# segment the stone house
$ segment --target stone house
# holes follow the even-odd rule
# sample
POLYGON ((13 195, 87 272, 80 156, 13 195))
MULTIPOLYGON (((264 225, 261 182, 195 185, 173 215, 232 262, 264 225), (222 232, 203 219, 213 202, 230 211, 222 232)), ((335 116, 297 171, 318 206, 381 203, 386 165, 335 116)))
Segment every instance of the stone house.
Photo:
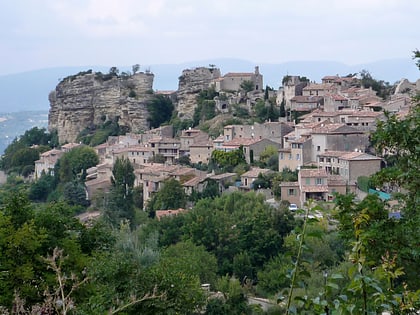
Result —
POLYGON ((154 138, 148 141, 148 145, 151 149, 153 156, 160 154, 165 158, 165 162, 169 164, 174 164, 175 160, 179 159, 180 153, 180 140, 171 138, 158 137, 160 138, 154 138))
POLYGON ((137 146, 125 147, 116 149, 111 151, 112 157, 112 163, 116 163, 115 162, 117 158, 124 158, 129 160, 134 168, 141 164, 145 164, 149 163, 149 159, 154 156, 153 151, 150 147, 146 146, 136 145, 137 146))
POLYGON ((349 100, 345 97, 341 95, 337 94, 326 94, 324 97, 323 107, 325 112, 335 112, 349 107, 349 100))
POLYGON ((242 148, 246 162, 249 164, 259 160, 261 154, 268 146, 272 146, 278 150, 281 146, 281 144, 277 142, 267 139, 240 138, 236 138, 228 142, 224 142, 222 147, 218 149, 228 152, 239 149, 241 146, 242 148))
POLYGON ((244 73, 235 73, 231 72, 226 74, 221 78, 216 78, 211 84, 215 87, 216 92, 225 91, 238 91, 242 89, 241 84, 246 81, 251 81, 253 84, 254 90, 261 90, 264 88, 263 83, 263 76, 260 74, 258 65, 256 66, 254 72, 244 73))
POLYGON ((321 124, 321 126, 313 129, 311 133, 312 143, 312 154, 311 161, 317 161, 317 155, 324 153, 326 151, 365 151, 369 143, 368 135, 364 134, 365 133, 345 124, 329 123, 321 124))
POLYGON ((225 141, 230 141, 236 138, 250 138, 261 139, 265 138, 273 140, 277 140, 278 142, 282 143, 282 139, 285 134, 287 134, 293 130, 293 128, 290 124, 283 122, 265 122, 261 124, 255 123, 252 125, 228 125, 224 127, 223 136, 225 141))
POLYGON ((320 96, 324 97, 327 94, 336 93, 337 91, 337 87, 333 84, 322 84, 312 83, 302 89, 302 95, 305 96, 320 96))
POLYGON ((197 142, 189 146, 189 155, 191 163, 195 164, 199 163, 203 163, 208 164, 209 161, 211 157, 211 155, 214 149, 213 144, 211 141, 206 141, 202 142, 197 142))
POLYGON ((160 190, 162 185, 163 181, 169 178, 169 174, 180 167, 176 165, 168 165, 157 163, 151 163, 142 165, 139 169, 135 169, 135 181, 134 185, 136 186, 143 185, 143 192, 144 204, 146 207, 147 201, 151 198, 152 194, 160 190))
POLYGON ((289 139, 287 148, 279 148, 279 169, 280 171, 286 168, 293 170, 299 169, 303 166, 308 164, 311 162, 312 142, 311 138, 302 137, 297 139, 289 139))
POLYGON ((227 190, 229 186, 235 186, 236 180, 238 175, 235 173, 224 173, 216 175, 214 174, 207 177, 208 179, 213 180, 217 182, 219 187, 219 192, 222 193, 226 190, 227 190))
POLYGON ((379 120, 383 121, 385 118, 384 112, 377 112, 369 110, 360 110, 346 109, 348 110, 343 110, 331 112, 316 110, 304 116, 300 123, 309 123, 313 122, 326 123, 342 123, 355 128, 360 131, 367 132, 375 131, 377 122, 379 120))
POLYGON ((304 96, 300 95, 302 96, 294 96, 290 101, 290 111, 305 112, 307 112, 311 111, 320 107, 324 104, 324 98, 320 96, 304 96))
POLYGON ((332 84, 336 86, 339 90, 346 89, 357 85, 359 80, 355 77, 341 77, 337 75, 335 76, 324 76, 321 80, 322 84, 332 84))
POLYGON ((280 183, 281 194, 281 198, 282 200, 286 200, 290 203, 292 203, 300 206, 301 205, 299 183, 297 182, 284 182, 280 183))
POLYGON ((48 174, 53 176, 54 174, 54 167, 59 158, 64 154, 64 152, 60 150, 56 149, 52 149, 41 154, 39 160, 35 161, 35 180, 39 179, 42 175, 43 173, 48 174))
POLYGON ((180 156, 187 155, 191 154, 190 153, 190 146, 198 142, 205 142, 209 139, 209 135, 206 133, 198 129, 193 129, 189 128, 191 129, 184 130, 181 132, 180 139, 180 156))
POLYGON ((244 190, 249 190, 254 189, 254 185, 253 184, 260 174, 263 175, 267 174, 272 172, 272 171, 268 169, 264 169, 255 167, 244 173, 240 176, 241 178, 241 184, 240 188, 244 190))
POLYGON ((65 154, 66 153, 70 151, 75 148, 79 147, 83 144, 77 143, 69 143, 61 145, 61 152, 62 150, 65 154))
POLYGON ((291 107, 291 100, 293 97, 302 95, 303 91, 303 88, 307 86, 308 85, 308 81, 301 81, 300 77, 298 76, 288 76, 286 81, 284 83, 283 81, 283 86, 278 89, 277 95, 276 102, 279 107, 284 99, 285 107, 285 108, 290 109, 291 107))
POLYGON ((282 199, 296 204, 300 207, 303 207, 308 200, 313 200, 332 201, 335 193, 343 194, 355 192, 355 184, 347 184, 345 180, 341 176, 333 175, 328 175, 325 169, 300 169, 298 176, 298 182, 284 182, 280 184, 282 199))
POLYGON ((359 176, 370 176, 378 172, 381 168, 382 159, 378 157, 366 153, 360 152, 327 151, 318 156, 318 163, 319 167, 324 169, 329 174, 335 174, 339 175, 348 183, 356 183, 359 176))

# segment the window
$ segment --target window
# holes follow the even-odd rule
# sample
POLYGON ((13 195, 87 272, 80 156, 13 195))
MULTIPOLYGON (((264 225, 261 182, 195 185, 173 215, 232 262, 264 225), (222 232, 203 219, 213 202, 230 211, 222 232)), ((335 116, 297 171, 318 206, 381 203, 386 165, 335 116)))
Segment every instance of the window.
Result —
POLYGON ((296 160, 300 160, 300 154, 296 154, 296 160))
POLYGON ((289 160, 292 160, 293 158, 291 152, 289 155, 289 160))
POLYGON ((331 162, 331 158, 326 158, 326 162, 329 163, 331 162))
POLYGON ((316 185, 322 185, 323 183, 323 179, 321 178, 316 178, 316 185))
POLYGON ((306 178, 305 181, 306 185, 310 185, 310 178, 306 178))
POLYGON ((289 196, 293 196, 296 195, 296 190, 292 188, 288 189, 288 194, 289 196))
POLYGON ((282 151, 280 154, 280 160, 284 160, 284 154, 282 151))
POLYGON ((321 146, 317 146, 317 151, 319 152, 321 148, 319 147, 321 146))
POLYGON ((323 157, 319 157, 319 161, 322 162, 324 162, 324 158, 323 157))

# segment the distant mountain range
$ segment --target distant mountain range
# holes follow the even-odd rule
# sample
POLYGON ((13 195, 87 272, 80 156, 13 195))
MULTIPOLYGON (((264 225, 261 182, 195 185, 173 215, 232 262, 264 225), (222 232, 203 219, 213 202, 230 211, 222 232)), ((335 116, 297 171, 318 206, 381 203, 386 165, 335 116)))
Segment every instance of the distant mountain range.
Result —
MULTIPOLYGON (((364 69, 369 71, 376 80, 383 80, 392 84, 403 78, 413 81, 417 80, 420 76, 413 60, 408 58, 406 59, 393 59, 364 64, 350 66, 339 62, 319 61, 303 61, 287 62, 279 64, 256 63, 244 60, 234 59, 221 59, 197 61, 179 64, 161 64, 145 66, 141 65, 140 71, 148 69, 155 74, 154 90, 176 90, 178 86, 178 78, 184 69, 213 65, 221 69, 222 75, 228 72, 253 72, 255 66, 259 66, 260 72, 264 77, 264 84, 277 89, 280 85, 284 75, 296 75, 305 76, 312 81, 320 82, 321 78, 326 75, 339 75, 343 76, 352 73, 357 73, 364 69)), ((97 71, 108 72, 110 67, 98 66, 85 66, 81 67, 63 67, 43 69, 15 74, 4 75, 0 76, 0 112, 12 112, 38 110, 49 110, 48 96, 49 92, 55 88, 61 78, 90 69, 97 71)), ((116 66, 122 71, 130 71, 132 66, 116 66)))

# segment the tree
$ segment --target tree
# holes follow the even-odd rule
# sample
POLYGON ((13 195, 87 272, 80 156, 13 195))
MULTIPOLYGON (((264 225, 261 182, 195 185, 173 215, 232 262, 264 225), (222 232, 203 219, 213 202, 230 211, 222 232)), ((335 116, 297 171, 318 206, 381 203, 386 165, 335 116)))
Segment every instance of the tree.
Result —
POLYGON ((160 95, 156 95, 148 102, 147 107, 149 115, 147 119, 149 123, 151 128, 155 128, 166 122, 167 122, 171 119, 173 110, 174 110, 174 106, 172 102, 168 96, 160 95))
POLYGON ((129 220, 132 227, 134 224, 134 209, 133 190, 135 177, 134 172, 134 168, 128 159, 123 157, 116 160, 113 167, 111 180, 112 186, 110 193, 109 209, 106 209, 106 214, 111 223, 118 225, 121 220, 129 220))
POLYGON ((58 164, 58 172, 55 171, 55 173, 59 174, 60 182, 65 183, 73 180, 79 178, 83 180, 86 176, 86 170, 91 167, 95 166, 99 163, 99 159, 96 153, 93 148, 86 146, 79 146, 67 152, 59 159, 58 164))
POLYGON ((109 69, 109 74, 113 76, 118 76, 119 72, 119 69, 116 67, 114 66, 109 69))
POLYGON ((286 117, 285 102, 285 100, 283 99, 280 105, 279 116, 280 117, 286 117))
POLYGON ((244 90, 245 92, 249 92, 254 90, 254 85, 253 81, 249 80, 247 80, 243 81, 240 85, 240 88, 244 90))
POLYGON ((147 206, 149 214, 153 217, 156 210, 163 210, 172 209, 185 208, 187 199, 183 188, 179 181, 172 178, 163 182, 163 187, 156 193, 152 197, 147 206))
POLYGON ((138 64, 136 64, 132 66, 132 70, 133 74, 136 74, 140 69, 140 65, 138 64))

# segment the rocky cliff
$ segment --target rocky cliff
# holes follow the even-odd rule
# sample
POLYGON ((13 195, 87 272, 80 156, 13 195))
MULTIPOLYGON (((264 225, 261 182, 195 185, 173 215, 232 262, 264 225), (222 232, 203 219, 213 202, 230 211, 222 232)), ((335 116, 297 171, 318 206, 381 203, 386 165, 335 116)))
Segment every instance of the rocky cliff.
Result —
POLYGON ((195 107, 197 106, 196 98, 199 92, 203 90, 208 89, 210 84, 213 80, 222 77, 219 68, 213 68, 199 67, 194 69, 189 69, 183 70, 182 74, 179 78, 179 82, 177 94, 177 98, 178 100, 176 106, 178 112, 178 116, 184 119, 191 119, 193 116, 195 107))
POLYGON ((126 126, 133 132, 137 132, 148 129, 147 116, 148 118, 147 103, 152 98, 152 90, 154 75, 150 73, 138 73, 128 76, 121 76, 98 73, 88 71, 63 79, 49 95, 50 106, 49 117, 49 130, 57 130, 60 143, 70 142, 74 142, 81 131, 95 124, 100 124, 106 119, 112 119, 119 116, 119 125, 126 126))

